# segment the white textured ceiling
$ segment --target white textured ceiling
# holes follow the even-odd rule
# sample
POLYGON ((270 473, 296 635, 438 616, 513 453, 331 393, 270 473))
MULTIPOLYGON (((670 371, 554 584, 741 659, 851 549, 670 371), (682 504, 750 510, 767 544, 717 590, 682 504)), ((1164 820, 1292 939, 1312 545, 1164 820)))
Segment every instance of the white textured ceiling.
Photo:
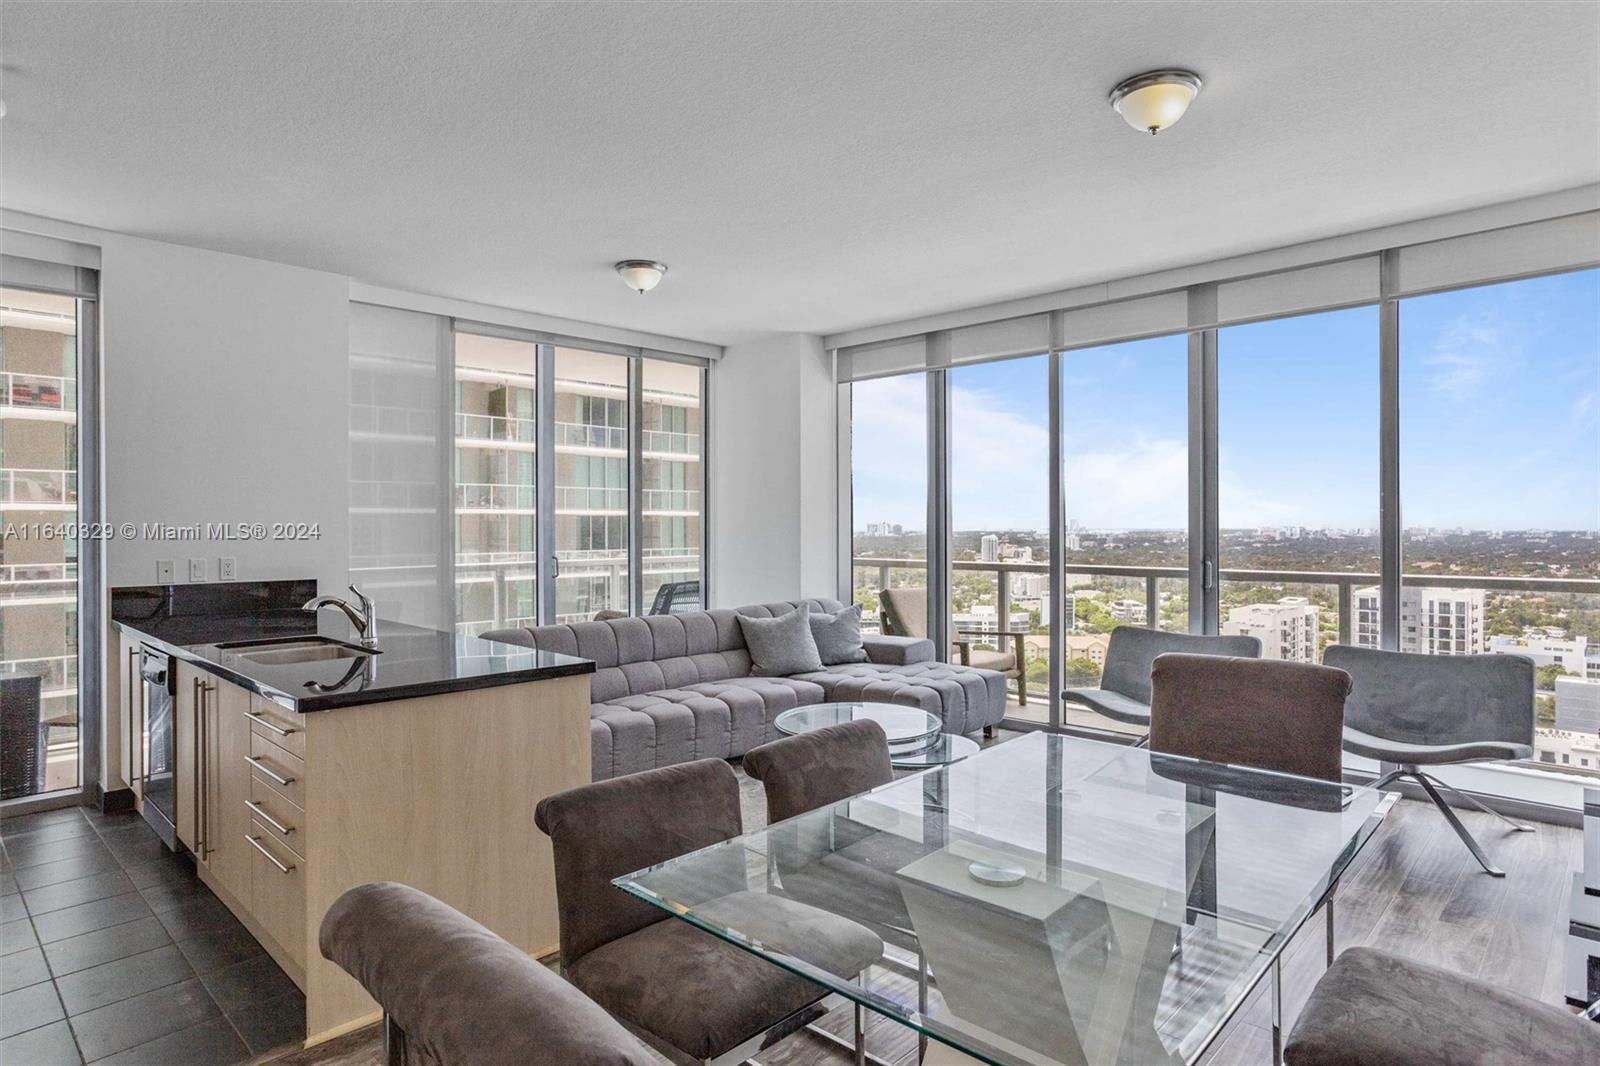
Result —
POLYGON ((1585 3, 656 4, 6 3, 0 9, 0 88, 9 112, 0 124, 0 202, 13 210, 349 274, 363 281, 722 343, 772 331, 829 332, 1173 266, 1592 182, 1600 178, 1600 5, 1585 3), (1186 120, 1155 139, 1132 132, 1105 104, 1106 91, 1123 76, 1165 64, 1194 67, 1208 84, 1186 120), (627 291, 610 269, 619 257, 658 257, 672 267, 661 288, 642 298, 627 291))

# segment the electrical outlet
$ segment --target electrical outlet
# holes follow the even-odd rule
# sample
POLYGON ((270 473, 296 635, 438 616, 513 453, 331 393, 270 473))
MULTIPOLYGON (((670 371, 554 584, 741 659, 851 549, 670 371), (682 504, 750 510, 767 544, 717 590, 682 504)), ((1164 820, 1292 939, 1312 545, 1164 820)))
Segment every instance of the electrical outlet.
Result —
POLYGON ((191 558, 188 560, 189 570, 189 582, 204 582, 207 580, 206 573, 206 560, 203 558, 191 558))
POLYGON ((219 581, 231 581, 235 580, 236 570, 236 559, 233 557, 219 557, 218 578, 219 581))
POLYGON ((174 581, 174 560, 158 560, 156 564, 157 568, 157 585, 171 585, 174 581))

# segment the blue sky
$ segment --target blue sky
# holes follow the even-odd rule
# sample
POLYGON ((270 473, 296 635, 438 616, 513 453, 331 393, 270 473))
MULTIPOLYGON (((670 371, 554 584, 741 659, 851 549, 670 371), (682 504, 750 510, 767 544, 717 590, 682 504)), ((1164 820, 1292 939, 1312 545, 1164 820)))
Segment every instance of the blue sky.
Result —
MULTIPOLYGON (((1600 526, 1600 270, 1407 299, 1401 306, 1402 500, 1405 525, 1591 529, 1600 526)), ((1373 306, 1227 328, 1219 333, 1220 513, 1224 528, 1273 524, 1373 528, 1378 518, 1378 313, 1373 306)), ((1069 516, 1091 527, 1182 528, 1186 523, 1186 340, 1165 337, 1068 353, 1064 356, 1066 491, 1069 516)), ((1038 356, 952 370, 952 505, 955 528, 1042 529, 1047 525, 1048 428, 1046 359, 1038 356)), ((925 524, 925 422, 921 376, 859 383, 855 388, 855 527, 884 520, 919 529, 925 524)))

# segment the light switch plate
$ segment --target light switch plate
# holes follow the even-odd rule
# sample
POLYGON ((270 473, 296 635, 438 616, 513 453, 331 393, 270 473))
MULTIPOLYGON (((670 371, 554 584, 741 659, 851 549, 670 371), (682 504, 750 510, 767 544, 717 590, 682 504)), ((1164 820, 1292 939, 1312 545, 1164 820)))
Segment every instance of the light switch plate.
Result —
POLYGON ((170 560, 158 560, 156 564, 157 568, 157 584, 164 585, 172 584, 174 580, 174 561, 170 560))
POLYGON ((236 559, 233 557, 219 557, 218 578, 219 581, 231 581, 235 580, 236 572, 236 559))
POLYGON ((192 558, 188 560, 189 568, 189 582, 203 582, 207 580, 206 575, 206 560, 203 558, 192 558))

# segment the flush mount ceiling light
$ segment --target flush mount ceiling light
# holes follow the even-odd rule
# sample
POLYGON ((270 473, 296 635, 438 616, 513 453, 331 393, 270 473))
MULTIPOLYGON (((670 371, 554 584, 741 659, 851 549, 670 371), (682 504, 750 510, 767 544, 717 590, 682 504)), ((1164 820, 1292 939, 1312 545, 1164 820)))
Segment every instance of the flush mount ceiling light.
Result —
POLYGON ((657 285, 668 268, 660 262, 636 259, 619 261, 615 265, 615 269, 629 287, 642 294, 652 289, 657 285))
POLYGON ((1178 69, 1165 69, 1145 73, 1124 80, 1110 92, 1109 103, 1133 129, 1155 134, 1178 122, 1202 88, 1202 79, 1194 72, 1178 69))

